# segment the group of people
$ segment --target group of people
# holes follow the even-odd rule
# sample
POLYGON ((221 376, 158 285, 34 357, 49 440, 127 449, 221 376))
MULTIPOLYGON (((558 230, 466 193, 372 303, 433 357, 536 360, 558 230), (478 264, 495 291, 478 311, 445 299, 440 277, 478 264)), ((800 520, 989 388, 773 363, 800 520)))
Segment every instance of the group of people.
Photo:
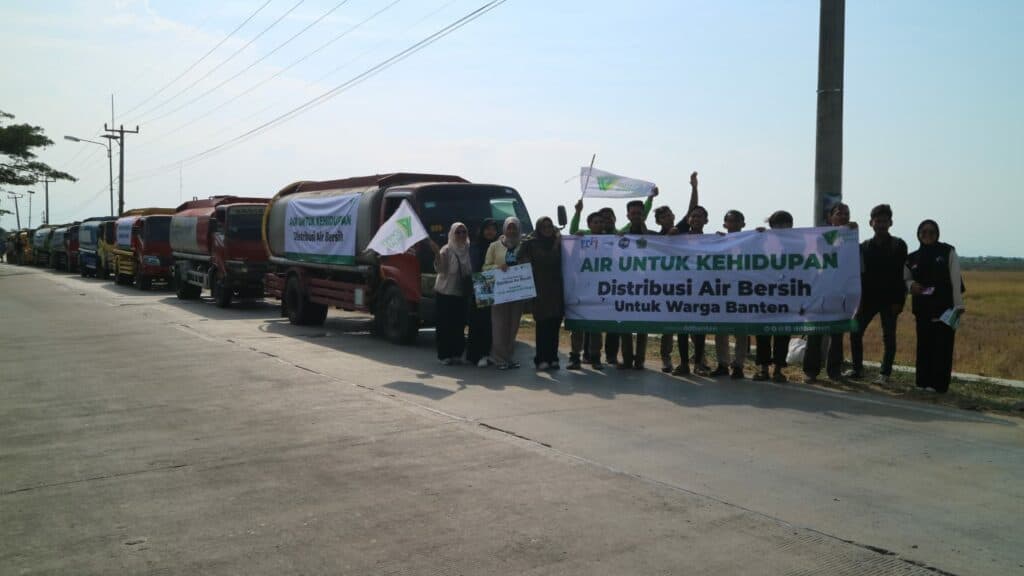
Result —
MULTIPOLYGON (((436 334, 437 356, 444 365, 468 363, 483 367, 494 364, 500 371, 521 367, 513 352, 521 317, 528 308, 533 317, 536 333, 534 365, 537 370, 559 370, 559 332, 564 314, 560 234, 550 217, 539 218, 533 233, 523 238, 519 219, 510 216, 502 223, 486 219, 470 240, 470 229, 462 222, 452 223, 445 246, 429 241, 435 256, 436 334), (537 294, 535 299, 478 307, 474 298, 472 273, 496 269, 506 270, 517 264, 530 264, 537 294)), ((939 242, 939 226, 932 220, 925 220, 917 227, 919 250, 909 253, 905 242, 889 233, 893 220, 890 206, 882 203, 871 210, 869 223, 874 235, 861 243, 861 302, 855 316, 855 330, 849 333, 853 367, 842 373, 844 333, 808 336, 802 366, 807 382, 817 380, 823 364, 830 379, 863 377, 863 339, 866 328, 877 315, 881 320, 884 350, 878 381, 888 383, 895 357, 897 319, 910 292, 917 331, 916 386, 941 393, 948 390, 952 368, 954 328, 940 318, 949 309, 963 311, 963 286, 956 251, 951 245, 939 242)), ((625 225, 617 226, 614 210, 606 207, 586 215, 586 229, 579 227, 584 202, 577 202, 568 233, 578 235, 601 234, 704 234, 709 212, 698 202, 698 180, 696 171, 690 177, 691 193, 686 213, 679 221, 668 205, 654 209, 656 229, 645 225, 659 191, 655 187, 645 201, 636 199, 627 204, 625 225)), ((660 345, 661 371, 682 377, 691 374, 746 378, 744 367, 749 350, 748 334, 715 334, 715 369, 707 365, 704 334, 663 334, 660 345), (673 365, 673 348, 677 349, 681 363, 673 365)), ((571 332, 568 370, 580 370, 585 363, 600 371, 606 363, 621 369, 644 370, 648 335, 636 333, 571 332)), ((787 335, 756 336, 755 379, 783 382, 791 337, 787 335)), ((839 202, 830 210, 829 225, 855 227, 847 205, 839 202)), ((724 234, 740 232, 747 226, 741 211, 728 210, 723 219, 724 234)), ((770 229, 793 228, 794 220, 791 213, 779 210, 766 220, 770 229)))

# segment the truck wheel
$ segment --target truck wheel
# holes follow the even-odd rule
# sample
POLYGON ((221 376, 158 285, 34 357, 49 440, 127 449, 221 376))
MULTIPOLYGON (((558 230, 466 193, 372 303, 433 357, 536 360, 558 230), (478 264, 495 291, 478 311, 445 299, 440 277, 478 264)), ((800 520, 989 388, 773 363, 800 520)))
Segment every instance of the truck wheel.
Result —
POLYGON ((284 301, 290 323, 297 325, 320 325, 325 321, 327 313, 327 307, 323 305, 312 303, 300 288, 298 277, 292 275, 287 282, 284 301))
POLYGON ((404 345, 412 344, 415 340, 418 332, 418 318, 411 314, 410 306, 397 286, 392 284, 385 290, 382 301, 377 311, 376 320, 379 326, 379 333, 394 343, 404 345))
POLYGON ((199 287, 192 284, 187 281, 187 270, 185 277, 180 277, 176 271, 175 276, 175 282, 176 294, 179 299, 186 300, 195 299, 201 296, 202 289, 199 287))
POLYGON ((152 285, 152 278, 144 274, 141 263, 136 262, 136 266, 135 283, 137 288, 142 291, 147 291, 151 289, 152 285))
POLYGON ((221 308, 225 308, 230 307, 232 296, 232 291, 226 284, 218 269, 214 268, 210 272, 210 278, 211 294, 217 306, 221 308))

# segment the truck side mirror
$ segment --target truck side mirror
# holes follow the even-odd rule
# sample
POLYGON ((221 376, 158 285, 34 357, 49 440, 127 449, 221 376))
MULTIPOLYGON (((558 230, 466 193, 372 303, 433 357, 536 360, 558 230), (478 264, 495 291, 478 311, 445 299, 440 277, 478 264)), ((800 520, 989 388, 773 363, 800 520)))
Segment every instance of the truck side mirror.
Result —
POLYGON ((568 221, 566 209, 564 205, 559 205, 557 208, 557 217, 558 223, 560 228, 564 228, 567 224, 568 221))

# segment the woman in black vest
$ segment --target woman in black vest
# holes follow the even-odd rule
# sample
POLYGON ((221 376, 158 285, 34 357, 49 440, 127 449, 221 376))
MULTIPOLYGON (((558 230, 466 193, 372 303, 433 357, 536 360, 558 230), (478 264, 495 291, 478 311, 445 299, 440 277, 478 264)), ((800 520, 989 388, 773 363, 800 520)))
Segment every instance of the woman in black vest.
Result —
POLYGON ((912 295, 912 310, 916 320, 917 347, 916 362, 916 385, 923 389, 933 389, 941 394, 948 390, 952 368, 955 329, 941 319, 944 313, 951 310, 963 311, 962 286, 958 256, 953 246, 939 241, 939 226, 934 220, 925 220, 918 226, 917 235, 920 245, 919 249, 908 255, 904 278, 912 295))

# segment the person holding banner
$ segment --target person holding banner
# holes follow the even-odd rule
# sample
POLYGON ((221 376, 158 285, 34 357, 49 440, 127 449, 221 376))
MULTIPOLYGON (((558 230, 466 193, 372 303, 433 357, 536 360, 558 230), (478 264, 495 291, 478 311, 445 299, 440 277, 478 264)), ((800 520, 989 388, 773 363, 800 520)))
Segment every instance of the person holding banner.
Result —
POLYGON ((537 220, 534 233, 523 241, 518 251, 517 260, 518 264, 531 264, 536 292, 536 297, 533 301, 532 310, 536 332, 534 365, 539 370, 558 370, 560 366, 558 357, 559 331, 564 311, 561 254, 561 247, 557 231, 551 218, 543 217, 537 220))
MULTIPOLYGON (((572 330, 570 338, 571 343, 568 370, 581 370, 583 362, 591 364, 595 370, 603 370, 601 362, 602 332, 586 332, 578 330, 572 330)), ((592 212, 587 217, 588 230, 575 230, 574 235, 581 236, 591 234, 603 234, 606 228, 603 216, 598 212, 592 212)), ((582 204, 578 204, 577 210, 582 210, 582 204)))
MULTIPOLYGON (((492 343, 491 306, 480 306, 471 294, 467 302, 469 309, 469 331, 466 355, 467 361, 480 367, 487 367, 492 343)), ((470 246, 470 258, 473 272, 477 273, 482 271, 486 253, 491 243, 498 239, 498 222, 489 218, 483 221, 477 234, 470 246)))
MULTIPOLYGON (((782 370, 787 366, 787 355, 791 337, 787 335, 756 335, 756 363, 760 368, 752 379, 763 381, 771 380, 780 383, 787 382, 787 378, 782 370), (769 375, 769 364, 774 365, 773 373, 769 375)), ((781 210, 775 212, 769 217, 768 224, 771 229, 792 229, 794 222, 792 214, 786 211, 781 210)), ((757 230, 764 232, 763 227, 757 230)))
MULTIPOLYGON (((633 368, 637 370, 643 370, 646 356, 647 334, 637 333, 620 333, 622 356, 622 363, 618 367, 624 369, 633 368)), ((638 200, 632 200, 627 205, 627 216, 629 223, 626 233, 633 235, 641 235, 648 234, 649 230, 645 224, 646 216, 644 209, 644 203, 638 200)), ((657 188, 655 188, 652 197, 657 194, 657 188)))
MULTIPOLYGON (((717 368, 711 372, 711 376, 721 376, 731 373, 733 379, 745 379, 744 365, 749 349, 749 339, 746 333, 734 333, 735 349, 731 362, 728 342, 730 334, 715 334, 716 353, 718 364, 717 368)), ((725 214, 723 226, 729 234, 739 232, 745 227, 745 216, 738 210, 730 210, 725 214)))
POLYGON ((964 308, 962 293, 963 287, 958 256, 953 246, 939 241, 939 227, 935 221, 928 219, 920 223, 917 230, 917 236, 920 243, 919 249, 908 255, 905 270, 905 282, 912 295, 912 310, 916 320, 916 332, 917 338, 915 383, 918 388, 945 394, 950 384, 953 359, 955 331, 964 308))
MULTIPOLYGON (((499 370, 520 368, 520 363, 514 360, 514 349, 523 308, 523 301, 514 301, 491 306, 492 332, 492 340, 491 357, 496 363, 499 370)), ((508 217, 504 222, 502 235, 488 247, 483 267, 484 271, 495 269, 506 270, 517 263, 517 253, 520 242, 520 222, 518 218, 508 217)))
POLYGON ((451 225, 446 246, 439 248, 435 241, 430 240, 430 245, 435 255, 435 270, 437 274, 434 285, 436 302, 436 344, 438 357, 442 364, 447 365, 461 364, 465 345, 466 316, 468 308, 467 299, 473 297, 467 290, 467 279, 471 278, 472 266, 469 251, 468 229, 462 222, 456 222, 451 225))

